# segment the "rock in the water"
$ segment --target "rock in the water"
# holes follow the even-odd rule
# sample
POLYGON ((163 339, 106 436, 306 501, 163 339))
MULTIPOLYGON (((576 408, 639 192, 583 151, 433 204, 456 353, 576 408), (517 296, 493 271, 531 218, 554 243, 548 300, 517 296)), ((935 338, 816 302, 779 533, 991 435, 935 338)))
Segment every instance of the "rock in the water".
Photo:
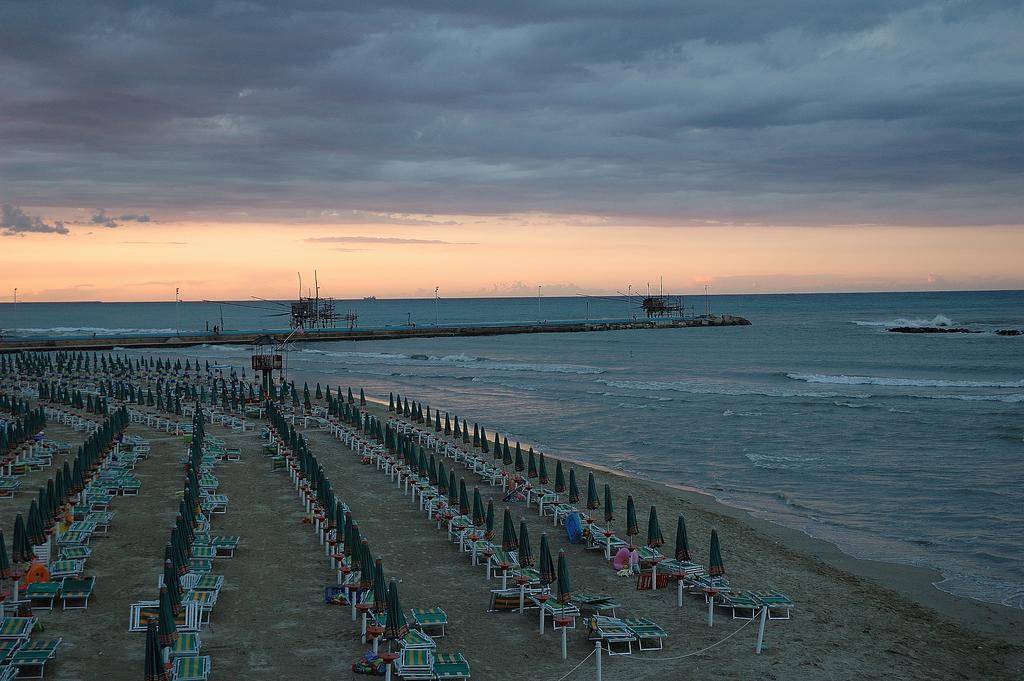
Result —
POLYGON ((1003 336, 1019 336, 1024 335, 1024 330, 1016 329, 1002 329, 994 332, 998 335, 1003 336))
POLYGON ((980 331, 976 331, 961 327, 893 327, 886 330, 890 332, 899 333, 920 334, 943 333, 981 333, 980 331))

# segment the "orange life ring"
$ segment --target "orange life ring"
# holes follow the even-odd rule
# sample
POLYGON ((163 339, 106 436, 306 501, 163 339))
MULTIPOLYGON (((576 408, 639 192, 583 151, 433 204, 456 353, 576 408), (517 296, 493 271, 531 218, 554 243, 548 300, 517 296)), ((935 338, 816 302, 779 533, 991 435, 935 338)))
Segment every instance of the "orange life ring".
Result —
POLYGON ((24 578, 26 584, 30 584, 38 582, 50 582, 50 573, 46 566, 41 563, 34 561, 26 572, 24 578))

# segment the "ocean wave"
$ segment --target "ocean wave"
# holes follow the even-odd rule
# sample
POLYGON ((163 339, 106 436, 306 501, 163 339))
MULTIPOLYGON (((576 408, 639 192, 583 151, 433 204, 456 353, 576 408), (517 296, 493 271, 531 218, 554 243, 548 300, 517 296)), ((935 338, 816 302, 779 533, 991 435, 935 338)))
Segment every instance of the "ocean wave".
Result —
POLYGON ((758 417, 763 416, 763 412, 742 412, 736 411, 729 409, 725 409, 722 414, 723 417, 758 417))
POLYGON ((771 388, 763 386, 740 387, 678 381, 622 381, 599 379, 594 380, 612 387, 631 390, 664 392, 669 391, 697 394, 732 396, 758 396, 792 398, 808 397, 813 398, 837 398, 858 399, 870 397, 869 395, 855 395, 832 392, 800 391, 771 388))
MULTIPOLYGON (((772 455, 752 453, 745 453, 744 456, 756 466, 760 468, 785 470, 804 467, 807 464, 822 461, 821 457, 806 457, 779 455, 772 455)), ((799 506, 794 503, 784 494, 779 492, 778 496, 784 500, 789 506, 799 506)))
POLYGON ((572 374, 586 375, 603 373, 604 369, 586 365, 547 363, 532 363, 496 360, 484 357, 477 357, 461 354, 439 356, 420 354, 365 352, 343 352, 306 348, 301 351, 305 355, 317 356, 340 360, 350 364, 367 365, 430 366, 440 366, 479 371, 497 371, 572 374))
POLYGON ((80 327, 25 328, 16 328, 8 331, 13 336, 55 336, 59 337, 78 336, 90 336, 94 334, 98 336, 137 335, 157 335, 176 334, 178 330, 171 328, 114 328, 78 326, 80 327))
POLYGON ((925 327, 951 327, 958 324, 945 315, 939 314, 931 319, 911 318, 898 318, 891 320, 870 321, 860 320, 853 320, 852 323, 859 326, 892 328, 893 327, 912 327, 916 328, 925 327))
POLYGON ((1024 387, 1024 380, 1012 381, 982 381, 912 378, 839 375, 797 373, 787 373, 786 377, 790 379, 810 383, 840 385, 865 385, 911 387, 944 388, 1020 388, 1024 387))

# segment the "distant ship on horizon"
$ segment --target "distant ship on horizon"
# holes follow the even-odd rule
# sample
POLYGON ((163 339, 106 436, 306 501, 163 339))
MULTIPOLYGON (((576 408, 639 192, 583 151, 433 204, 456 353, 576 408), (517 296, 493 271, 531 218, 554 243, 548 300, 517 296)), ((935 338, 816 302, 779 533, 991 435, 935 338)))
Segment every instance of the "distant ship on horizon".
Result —
POLYGON ((367 296, 362 299, 365 301, 375 301, 377 300, 376 296, 367 296))

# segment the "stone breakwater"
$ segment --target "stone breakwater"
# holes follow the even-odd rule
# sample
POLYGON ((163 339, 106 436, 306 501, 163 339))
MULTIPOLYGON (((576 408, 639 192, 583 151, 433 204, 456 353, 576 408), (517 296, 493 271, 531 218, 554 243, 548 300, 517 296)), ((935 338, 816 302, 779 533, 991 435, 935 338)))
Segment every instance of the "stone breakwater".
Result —
MULTIPOLYGON (((386 340, 413 338, 502 335, 536 333, 574 333, 599 331, 747 326, 752 323, 747 319, 729 314, 723 314, 690 319, 580 320, 532 323, 383 327, 377 328, 308 330, 291 338, 303 341, 386 340)), ((114 348, 173 348, 207 344, 230 345, 252 345, 258 339, 264 340, 268 337, 275 342, 282 342, 292 334, 292 329, 279 330, 247 331, 221 333, 190 332, 162 335, 133 335, 53 338, 5 338, 0 341, 0 352, 60 350, 104 350, 114 348)))

